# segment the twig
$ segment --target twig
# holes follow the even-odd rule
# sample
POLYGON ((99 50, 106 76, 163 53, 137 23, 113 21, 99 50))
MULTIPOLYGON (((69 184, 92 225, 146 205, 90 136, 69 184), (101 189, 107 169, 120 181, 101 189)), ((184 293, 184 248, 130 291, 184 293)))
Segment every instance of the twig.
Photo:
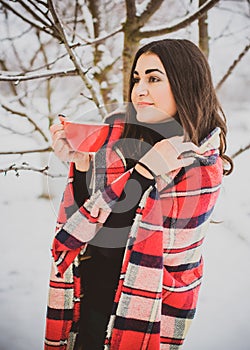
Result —
MULTIPOLYGON (((46 12, 42 11, 38 5, 32 0, 29 0, 30 3, 34 6, 36 10, 42 14, 46 19, 47 20, 51 23, 52 26, 53 24, 53 23, 49 17, 47 16, 48 10, 47 4, 40 2, 40 5, 41 3, 43 7, 44 6, 46 10, 46 12)), ((37 2, 39 3, 39 1, 35 1, 37 2)))
POLYGON ((64 177, 67 175, 61 174, 52 174, 48 172, 49 168, 49 166, 48 165, 43 168, 37 168, 29 165, 29 164, 25 162, 20 165, 13 164, 8 167, 4 169, 0 169, 0 173, 4 173, 4 175, 7 175, 8 172, 14 171, 16 176, 20 176, 19 171, 32 171, 37 172, 50 177, 53 178, 64 177))
POLYGON ((46 142, 48 142, 49 141, 47 137, 40 127, 25 113, 18 111, 14 110, 8 106, 0 102, 1 107, 12 114, 17 115, 23 118, 26 118, 33 126, 35 130, 35 131, 39 132, 46 142))
POLYGON ((84 72, 84 70, 79 61, 79 60, 74 51, 68 42, 67 38, 62 25, 54 7, 53 1, 52 0, 48 0, 48 6, 51 14, 54 20, 56 28, 60 34, 61 40, 62 40, 71 60, 72 60, 73 63, 79 75, 83 81, 84 83, 91 93, 94 102, 98 108, 100 107, 101 103, 100 103, 95 90, 94 89, 87 76, 84 72))
POLYGON ((219 90, 223 84, 230 75, 237 65, 242 59, 246 54, 250 48, 250 44, 247 44, 243 50, 238 56, 237 59, 235 59, 233 63, 228 69, 226 73, 218 83, 216 86, 216 90, 219 90))
POLYGON ((29 26, 29 27, 19 34, 11 37, 12 36, 9 36, 5 38, 1 39, 1 42, 8 41, 13 41, 17 39, 19 39, 32 30, 32 26, 29 26))
MULTIPOLYGON (((40 73, 32 75, 33 74, 27 74, 27 75, 20 73, 21 74, 11 75, 0 74, 0 81, 13 81, 17 83, 22 82, 20 81, 34 80, 48 78, 52 78, 70 76, 74 76, 78 75, 78 73, 76 69, 68 69, 70 70, 58 71, 52 71, 44 73, 40 73)), ((86 74, 86 72, 83 73, 86 74)))
MULTIPOLYGON (((16 85, 11 82, 8 82, 8 86, 9 85, 11 90, 16 97, 18 96, 17 88, 16 85)), ((5 61, 4 60, 0 60, 0 65, 2 69, 7 71, 8 69, 5 61)), ((23 101, 22 102, 22 98, 18 98, 18 100, 22 107, 26 106, 25 105, 23 101)))
POLYGON ((138 34, 139 38, 148 38, 154 36, 158 36, 174 32, 179 30, 189 25, 194 21, 200 18, 217 3, 220 1, 218 0, 209 0, 196 11, 192 14, 187 16, 179 22, 171 26, 163 28, 161 28, 153 30, 141 30, 138 34))
POLYGON ((231 156, 232 159, 236 158, 238 156, 247 150, 250 149, 250 144, 248 144, 248 145, 242 148, 241 148, 232 155, 231 156))
POLYGON ((40 70, 45 68, 50 67, 69 54, 65 53, 57 57, 52 61, 48 62, 48 64, 46 65, 42 65, 38 67, 32 69, 28 69, 30 70, 28 71, 20 74, 23 75, 24 75, 28 73, 31 74, 29 73, 40 71, 40 70))
POLYGON ((77 21, 78 13, 79 5, 78 0, 75 0, 75 4, 74 15, 73 27, 72 42, 75 40, 75 37, 77 25, 77 21))
POLYGON ((27 150, 19 151, 21 150, 17 151, 0 151, 0 155, 10 155, 21 154, 19 155, 34 153, 41 153, 50 152, 54 150, 50 147, 46 147, 48 148, 40 149, 27 150))
POLYGON ((45 32, 45 33, 53 36, 57 38, 58 40, 58 35, 52 27, 48 26, 49 27, 41 26, 37 24, 33 21, 30 20, 17 11, 9 5, 9 4, 2 0, 0 0, 0 2, 4 7, 12 12, 17 16, 23 20, 23 21, 40 30, 45 32))
MULTIPOLYGON (((36 10, 38 10, 45 18, 45 20, 39 16, 36 12, 37 11, 33 11, 23 0, 19 0, 16 2, 19 2, 27 12, 33 16, 33 18, 37 20, 37 21, 42 23, 45 27, 49 27, 49 26, 53 25, 53 24, 49 17, 45 15, 47 14, 45 13, 38 8, 40 7, 35 6, 36 10), (49 23, 47 22, 45 21, 49 21, 49 23)), ((33 4, 32 4, 33 6, 35 5, 33 4)))
POLYGON ((10 127, 0 124, 0 128, 1 128, 5 130, 7 130, 14 134, 24 136, 32 137, 30 131, 28 132, 21 132, 14 129, 10 127))
POLYGON ((141 26, 145 25, 145 24, 154 13, 159 9, 163 2, 163 0, 153 0, 149 1, 146 7, 146 8, 140 16, 139 18, 139 22, 141 26))
POLYGON ((123 31, 123 27, 119 26, 121 27, 118 28, 114 31, 113 32, 98 38, 92 40, 88 40, 81 38, 81 39, 85 41, 85 43, 81 45, 83 46, 94 45, 98 44, 115 35, 123 31))

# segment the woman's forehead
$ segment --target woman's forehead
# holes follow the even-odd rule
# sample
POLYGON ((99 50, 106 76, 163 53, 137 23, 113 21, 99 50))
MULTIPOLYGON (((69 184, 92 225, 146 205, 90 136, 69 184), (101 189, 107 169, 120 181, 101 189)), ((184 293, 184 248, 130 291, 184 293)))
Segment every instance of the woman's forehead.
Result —
POLYGON ((145 73, 145 70, 155 70, 155 69, 165 72, 165 69, 160 59, 156 54, 149 52, 150 53, 145 53, 140 56, 136 62, 135 71, 139 71, 145 73))

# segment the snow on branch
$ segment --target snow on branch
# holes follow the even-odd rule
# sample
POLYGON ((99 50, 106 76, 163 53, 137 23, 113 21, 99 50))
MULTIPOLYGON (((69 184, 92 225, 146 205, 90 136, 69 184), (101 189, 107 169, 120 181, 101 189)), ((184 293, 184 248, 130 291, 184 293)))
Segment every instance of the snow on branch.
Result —
MULTIPOLYGON (((33 12, 36 16, 36 20, 40 21, 39 22, 35 22, 35 21, 26 17, 20 12, 19 12, 16 10, 5 1, 4 0, 0 0, 0 4, 2 4, 4 8, 5 8, 10 11, 25 22, 31 25, 32 27, 44 32, 47 34, 51 35, 59 39, 59 36, 54 27, 49 23, 45 21, 39 16, 34 12, 33 12), (37 23, 41 22, 40 23, 40 24, 37 23)), ((22 5, 23 5, 23 2, 17 1, 18 2, 22 5)), ((50 23, 50 21, 48 17, 46 17, 49 21, 50 23)))
MULTIPOLYGON (((74 76, 78 75, 78 71, 75 69, 70 69, 72 70, 55 71, 43 72, 35 74, 21 74, 23 73, 17 74, 6 74, 0 73, 0 81, 14 82, 17 84, 22 81, 33 80, 48 78, 48 79, 53 78, 69 76, 74 76)), ((86 74, 86 72, 83 73, 86 74)))
POLYGON ((146 6, 146 7, 140 15, 139 22, 141 26, 143 26, 155 12, 159 9, 163 2, 163 0, 150 0, 146 6))
POLYGON ((247 44, 243 50, 234 61, 232 64, 228 69, 226 73, 218 83, 216 86, 216 90, 219 90, 228 77, 230 76, 235 68, 242 59, 246 54, 250 48, 250 44, 247 44))
POLYGON ((34 6, 35 10, 35 11, 28 5, 22 0, 16 0, 16 2, 18 2, 33 18, 39 22, 40 22, 46 27, 53 25, 53 23, 49 17, 47 15, 48 12, 46 7, 46 12, 44 12, 35 4, 34 4, 32 0, 29 0, 29 3, 34 6), (43 16, 41 17, 37 14, 37 11, 43 16))
POLYGON ((188 15, 185 17, 179 22, 175 24, 171 25, 167 27, 163 27, 156 29, 147 30, 147 28, 141 30, 138 34, 140 38, 148 38, 154 36, 158 36, 163 35, 177 31, 189 25, 196 20, 200 18, 217 3, 220 1, 218 0, 207 0, 203 5, 199 7, 197 11, 196 11, 190 15, 188 15))

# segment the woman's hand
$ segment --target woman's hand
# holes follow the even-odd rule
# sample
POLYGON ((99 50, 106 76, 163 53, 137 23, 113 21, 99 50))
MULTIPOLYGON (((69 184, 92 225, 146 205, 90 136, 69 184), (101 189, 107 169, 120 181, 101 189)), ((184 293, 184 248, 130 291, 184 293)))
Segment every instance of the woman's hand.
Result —
MULTIPOLYGON (((194 161, 194 155, 186 157, 181 156, 182 153, 187 152, 194 152, 199 154, 201 153, 199 149, 194 143, 190 142, 183 142, 183 137, 179 136, 176 136, 171 138, 162 140, 154 145, 150 151, 149 151, 140 159, 140 163, 144 164, 156 175, 162 175, 170 172, 179 168, 191 165, 194 161)), ((140 166, 135 168, 140 172, 140 166)), ((148 178, 153 178, 148 172, 148 178)))
POLYGON ((55 124, 50 127, 50 130, 52 138, 52 147, 54 150, 55 155, 61 160, 67 162, 74 162, 75 164, 76 169, 80 171, 87 171, 89 168, 90 161, 90 157, 89 153, 85 153, 74 151, 67 141, 63 125, 59 124, 55 124))

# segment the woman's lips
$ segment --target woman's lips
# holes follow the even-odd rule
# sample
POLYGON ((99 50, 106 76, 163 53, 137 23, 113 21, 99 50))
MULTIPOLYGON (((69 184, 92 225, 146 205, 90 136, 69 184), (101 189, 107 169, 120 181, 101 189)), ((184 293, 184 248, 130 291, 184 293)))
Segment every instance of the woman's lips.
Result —
POLYGON ((152 104, 154 103, 146 102, 138 102, 137 105, 140 109, 140 107, 146 107, 154 105, 152 104))

